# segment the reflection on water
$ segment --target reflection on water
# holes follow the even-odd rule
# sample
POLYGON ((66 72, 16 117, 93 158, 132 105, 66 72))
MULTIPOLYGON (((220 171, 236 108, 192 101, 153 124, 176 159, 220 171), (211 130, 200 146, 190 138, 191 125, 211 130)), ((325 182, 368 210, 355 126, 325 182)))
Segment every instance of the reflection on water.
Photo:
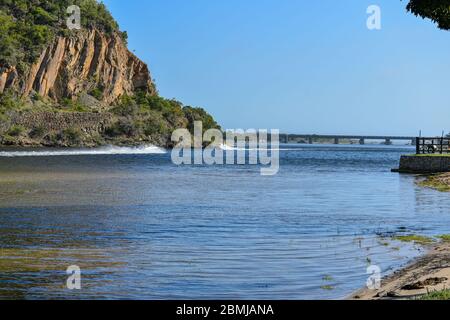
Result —
POLYGON ((302 146, 292 145, 280 150, 281 166, 278 176, 261 177, 257 166, 196 166, 176 167, 170 163, 170 154, 115 154, 0 158, 0 298, 34 298, 118 299, 123 298, 160 299, 263 298, 287 299, 342 298, 366 283, 366 266, 376 263, 387 273, 421 252, 415 247, 390 240, 386 235, 398 232, 413 232, 429 235, 447 233, 450 220, 450 199, 448 195, 415 186, 415 176, 392 174, 389 169, 397 166, 400 154, 413 152, 408 148, 372 146, 302 146), (82 271, 82 291, 70 291, 65 286, 67 277, 66 270, 69 265, 79 265, 82 271))

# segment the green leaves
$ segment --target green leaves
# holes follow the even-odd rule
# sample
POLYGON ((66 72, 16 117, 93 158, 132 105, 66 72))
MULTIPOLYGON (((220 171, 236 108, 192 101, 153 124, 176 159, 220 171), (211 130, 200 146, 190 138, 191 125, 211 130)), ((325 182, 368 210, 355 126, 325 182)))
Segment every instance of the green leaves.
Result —
POLYGON ((32 13, 33 19, 36 24, 45 25, 49 25, 54 23, 58 21, 58 17, 48 12, 44 9, 41 7, 37 7, 33 9, 32 13))
POLYGON ((188 129, 192 132, 193 132, 194 126, 194 122, 197 121, 201 121, 203 125, 203 130, 205 131, 211 129, 220 129, 220 127, 210 114, 209 114, 202 108, 184 107, 183 110, 184 113, 186 118, 188 119, 189 125, 188 129))
POLYGON ((202 121, 203 127, 205 131, 211 128, 220 128, 216 121, 203 108, 184 107, 182 103, 174 99, 166 99, 159 96, 146 93, 142 91, 137 91, 134 96, 123 96, 118 104, 111 110, 120 119, 115 124, 111 126, 106 130, 106 134, 111 137, 124 136, 128 137, 141 135, 155 137, 159 136, 168 139, 172 131, 179 128, 187 128, 192 131, 194 127, 194 121, 202 121))
POLYGON ((450 0, 410 0, 407 6, 407 10, 417 16, 430 19, 438 25, 439 29, 450 30, 450 0))

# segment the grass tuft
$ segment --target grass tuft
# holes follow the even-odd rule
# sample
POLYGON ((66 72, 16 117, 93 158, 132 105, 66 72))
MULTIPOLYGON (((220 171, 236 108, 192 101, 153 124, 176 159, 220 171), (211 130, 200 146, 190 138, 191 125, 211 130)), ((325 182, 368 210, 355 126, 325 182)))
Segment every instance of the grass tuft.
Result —
POLYGON ((445 242, 450 242, 450 234, 447 234, 438 236, 436 237, 438 238, 445 242))
POLYGON ((325 285, 321 286, 321 289, 329 291, 336 289, 332 286, 330 285, 325 285))
POLYGON ((395 240, 396 240, 404 242, 413 242, 419 244, 430 244, 434 242, 434 241, 432 238, 424 236, 416 235, 407 235, 403 236, 396 236, 392 238, 395 240))
POLYGON ((412 154, 409 156, 420 157, 450 157, 450 154, 448 153, 439 154, 441 153, 436 153, 434 154, 412 154))
POLYGON ((448 175, 449 174, 436 174, 428 176, 425 180, 418 182, 419 186, 431 188, 442 192, 450 192, 450 181, 448 175))
POLYGON ((444 290, 442 291, 437 291, 429 293, 421 297, 420 300, 450 300, 450 290, 444 290))

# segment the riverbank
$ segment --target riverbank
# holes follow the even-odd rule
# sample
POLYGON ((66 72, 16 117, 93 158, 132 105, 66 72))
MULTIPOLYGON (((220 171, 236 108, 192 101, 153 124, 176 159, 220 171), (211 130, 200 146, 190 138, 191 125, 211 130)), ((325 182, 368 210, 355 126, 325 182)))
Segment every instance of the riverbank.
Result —
POLYGON ((443 192, 449 192, 450 190, 450 173, 442 173, 440 174, 432 175, 428 176, 425 180, 422 181, 418 184, 424 187, 428 187, 443 192))
POLYGON ((428 293, 436 296, 436 293, 441 292, 450 288, 450 241, 445 240, 434 245, 427 245, 428 251, 425 255, 415 260, 404 268, 382 279, 381 288, 377 290, 362 289, 351 295, 349 299, 356 300, 365 300, 398 299, 402 300, 407 299, 419 299, 428 298, 428 293))
MULTIPOLYGON (((423 256, 415 260, 402 269, 397 271, 383 279, 381 288, 377 290, 362 289, 352 295, 349 299, 364 300, 397 299, 449 299, 450 279, 450 241, 449 237, 444 237, 441 242, 433 244, 428 241, 423 241, 420 243, 427 248, 427 253, 423 256)), ((431 188, 442 192, 446 192, 450 191, 450 173, 442 173, 427 176, 424 180, 417 183, 421 186, 431 188)))

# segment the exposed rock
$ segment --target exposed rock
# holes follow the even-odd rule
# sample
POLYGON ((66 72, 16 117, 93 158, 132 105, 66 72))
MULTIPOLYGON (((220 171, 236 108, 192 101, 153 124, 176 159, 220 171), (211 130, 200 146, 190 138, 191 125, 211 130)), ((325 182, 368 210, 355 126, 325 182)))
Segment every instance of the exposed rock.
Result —
POLYGON ((448 278, 444 277, 432 277, 422 281, 415 282, 411 284, 408 284, 402 287, 402 290, 416 290, 425 288, 428 286, 434 286, 444 282, 448 280, 448 278))
POLYGON ((44 50, 38 59, 20 79, 15 67, 4 68, 0 72, 0 93, 10 88, 24 97, 28 97, 33 90, 43 97, 48 97, 59 103, 64 98, 73 98, 97 88, 102 91, 101 102, 108 104, 112 104, 124 94, 132 95, 138 90, 142 90, 151 94, 156 94, 147 65, 130 52, 121 37, 116 34, 109 36, 94 29, 86 31, 79 31, 77 35, 72 37, 58 37, 44 50))
POLYGON ((86 106, 92 109, 99 110, 105 109, 103 108, 106 106, 94 97, 86 93, 81 93, 78 98, 78 101, 81 105, 86 106))
POLYGON ((6 68, 1 68, 0 71, 0 93, 3 93, 6 88, 14 87, 15 86, 18 79, 18 75, 17 71, 15 67, 10 67, 6 68))

